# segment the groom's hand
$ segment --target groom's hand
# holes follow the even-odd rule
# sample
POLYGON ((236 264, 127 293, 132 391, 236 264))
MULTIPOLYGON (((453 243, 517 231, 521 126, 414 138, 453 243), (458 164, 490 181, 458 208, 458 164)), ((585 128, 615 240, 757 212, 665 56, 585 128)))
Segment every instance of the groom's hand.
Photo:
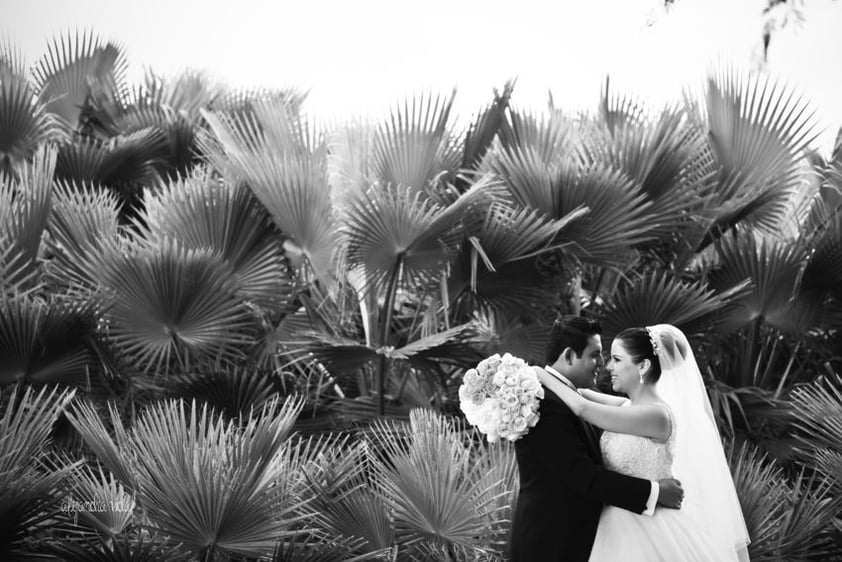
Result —
POLYGON ((658 481, 659 487, 658 505, 659 505, 669 508, 680 509, 684 493, 680 483, 677 479, 669 478, 658 481))

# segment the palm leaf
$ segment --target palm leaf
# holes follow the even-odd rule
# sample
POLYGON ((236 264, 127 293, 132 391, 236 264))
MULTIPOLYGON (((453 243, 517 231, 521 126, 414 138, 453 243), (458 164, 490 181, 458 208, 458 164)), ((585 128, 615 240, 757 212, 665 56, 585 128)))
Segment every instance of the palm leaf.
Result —
POLYGON ((573 244, 566 252, 587 263, 616 264, 626 260, 623 250, 650 239, 652 226, 647 210, 651 205, 625 175, 600 165, 593 165, 583 168, 569 160, 561 160, 556 165, 548 166, 535 151, 529 148, 515 147, 497 155, 494 164, 496 171, 504 177, 516 203, 524 208, 535 209, 552 218, 562 218, 580 208, 588 208, 588 216, 572 223, 565 233, 565 238, 573 244))
POLYGON ((498 134, 498 141, 487 155, 481 169, 492 169, 496 167, 496 160, 501 152, 526 152, 535 155, 538 161, 549 166, 555 164, 573 152, 578 139, 573 121, 557 111, 546 114, 537 114, 510 108, 501 124, 498 134))
POLYGON ((173 376, 166 382, 170 393, 183 399, 195 399, 210 405, 214 410, 231 418, 247 417, 252 409, 260 409, 276 392, 274 378, 264 373, 240 367, 233 367, 226 370, 202 371, 173 376))
POLYGON ((252 340, 246 335, 254 320, 237 295, 238 287, 229 270, 211 250, 191 250, 172 240, 160 244, 138 249, 127 255, 107 255, 103 262, 103 281, 111 293, 107 315, 106 334, 116 347, 138 368, 145 372, 173 367, 176 360, 183 368, 195 361, 212 360, 233 361, 242 356, 242 346, 252 340))
POLYGON ((610 79, 607 75, 600 92, 599 115, 600 119, 605 125, 610 133, 614 134, 620 129, 631 127, 642 124, 646 117, 646 111, 640 102, 627 94, 615 93, 610 87, 610 79))
POLYGON ((193 559, 189 554, 183 551, 179 545, 174 545, 168 538, 150 537, 142 533, 134 537, 125 535, 118 539, 109 541, 105 540, 91 544, 84 544, 69 539, 45 546, 46 553, 56 556, 61 560, 84 560, 88 562, 156 562, 162 560, 177 562, 187 562, 193 559))
POLYGON ((60 117, 73 129, 77 127, 92 93, 92 84, 99 84, 109 87, 112 91, 120 93, 124 89, 127 62, 121 48, 113 42, 102 43, 100 39, 91 32, 81 34, 77 31, 75 35, 69 34, 54 39, 48 46, 48 52, 36 65, 34 69, 35 82, 40 102, 45 104, 46 110, 60 117))
POLYGON ((117 189, 131 203, 135 202, 136 193, 141 187, 154 184, 158 180, 157 168, 167 152, 166 138, 162 132, 153 128, 148 128, 104 141, 91 137, 83 137, 71 143, 66 143, 60 147, 56 167, 56 177, 80 184, 90 184, 117 189))
POLYGON ((37 147, 51 141, 59 139, 60 133, 53 120, 42 105, 35 101, 31 86, 24 78, 13 75, 0 76, 0 172, 14 174, 27 159, 35 153, 37 147))
POLYGON ((52 257, 47 266, 47 276, 54 286, 68 290, 77 289, 95 291, 101 282, 100 275, 102 256, 106 253, 116 251, 120 243, 119 214, 119 201, 113 192, 65 182, 57 182, 54 190, 48 229, 47 246, 52 257))
POLYGON ((358 551, 362 540, 353 538, 332 536, 325 536, 321 533, 312 532, 310 533, 300 533, 291 538, 279 542, 270 560, 272 562, 362 562, 372 560, 382 560, 384 556, 390 555, 389 551, 378 551, 349 557, 349 553, 358 551))
POLYGON ((496 501, 497 488, 481 480, 472 468, 469 452, 460 442, 451 425, 437 413, 421 410, 412 410, 410 418, 409 441, 405 446, 396 441, 391 434, 397 427, 388 422, 378 422, 369 437, 388 455, 388 462, 375 464, 375 477, 389 507, 393 510, 397 538, 402 545, 411 545, 428 540, 438 541, 479 551, 483 550, 489 516, 493 517, 499 506, 496 501))
POLYGON ((129 434, 113 402, 108 404, 108 409, 110 425, 113 429, 113 435, 106 426, 100 413, 91 402, 77 402, 71 410, 66 412, 66 417, 99 462, 127 489, 135 496, 138 488, 135 475, 135 465, 132 458, 133 452, 129 434))
POLYGON ((455 95, 455 90, 448 96, 424 96, 414 97, 392 111, 389 120, 379 127, 374 139, 373 154, 373 169, 376 180, 383 184, 403 187, 415 193, 426 191, 433 179, 442 172, 449 173, 455 171, 460 162, 458 149, 452 144, 447 132, 447 123, 455 95))
POLYGON ((13 181, 7 176, 0 177, 0 236, 11 242, 12 250, 4 248, 4 254, 12 260, 4 262, 4 268, 10 272, 15 271, 15 276, 5 281, 9 284, 27 288, 26 280, 30 280, 34 283, 41 271, 38 259, 43 235, 50 212, 51 190, 56 157, 55 151, 43 145, 36 153, 32 161, 21 167, 18 181, 13 181))
MULTIPOLYGON (((803 271, 800 287, 801 294, 814 300, 820 307, 826 305, 828 297, 835 298, 837 302, 842 301, 842 241, 842 212, 827 213, 827 218, 809 235, 808 242, 810 252, 807 263, 803 271)), ((838 318, 829 317, 825 322, 826 325, 836 325, 838 318)))
POLYGON ((138 499, 152 522, 176 540, 197 551, 245 556, 257 556, 271 552, 275 542, 285 535, 284 527, 293 522, 285 517, 298 506, 277 503, 285 499, 285 486, 275 486, 284 475, 284 464, 276 462, 287 433, 300 409, 301 403, 291 399, 280 408, 276 399, 249 419, 242 429, 223 423, 221 418, 213 419, 206 407, 199 412, 194 401, 188 412, 184 405, 173 401, 155 406, 145 411, 136 424, 131 441, 137 463, 138 499))
POLYGON ((689 228, 693 230, 705 200, 703 196, 713 179, 713 173, 698 164, 704 149, 704 137, 696 130, 687 126, 683 111, 665 109, 657 120, 650 123, 613 127, 611 135, 603 135, 590 157, 592 161, 609 163, 615 168, 623 171, 636 181, 640 188, 653 203, 649 211, 654 224, 653 230, 661 240, 672 238, 689 228))
POLYGON ((336 224, 328 179, 326 144, 323 136, 311 130, 283 104, 260 106, 259 117, 252 113, 241 115, 202 111, 217 140, 204 139, 200 144, 218 170, 229 170, 238 178, 244 180, 267 209, 282 232, 288 236, 316 273, 324 279, 329 278, 337 236, 336 224))
POLYGON ((745 78, 730 70, 723 70, 707 79, 706 112, 710 146, 719 175, 715 195, 723 206, 723 211, 718 214, 702 247, 736 224, 743 222, 774 232, 788 210, 787 204, 791 193, 801 182, 801 154, 814 138, 812 116, 806 104, 791 91, 770 79, 761 77, 745 78))
POLYGON ((376 292, 386 289, 385 285, 399 277, 407 284, 425 284, 437 279, 455 252, 462 237, 461 225, 464 218, 477 211, 484 199, 499 198, 499 182, 485 175, 451 204, 444 207, 429 199, 419 192, 397 186, 374 187, 352 199, 345 213, 343 233, 347 244, 346 256, 350 266, 360 268, 364 271, 366 287, 376 292))
POLYGON ((83 505, 94 505, 95 509, 85 509, 72 512, 73 524, 95 531, 103 537, 114 537, 124 532, 133 519, 134 500, 112 474, 106 474, 100 469, 95 472, 90 466, 83 466, 75 470, 73 476, 74 484, 72 496, 73 501, 79 502, 83 505))
POLYGON ((553 297, 553 288, 535 266, 534 258, 545 253, 554 253, 565 249, 564 232, 570 223, 586 215, 585 209, 579 209, 558 220, 549 219, 538 211, 526 208, 514 209, 507 205, 493 204, 488 209, 476 230, 468 232, 470 244, 465 244, 454 262, 448 277, 448 295, 454 310, 464 310, 466 314, 478 310, 490 313, 511 314, 543 305, 553 297))
POLYGON ((604 313, 603 327, 606 340, 628 326, 645 326, 660 323, 669 323, 677 326, 689 334, 719 329, 730 316, 733 308, 732 301, 746 293, 746 282, 740 281, 718 293, 698 282, 691 283, 680 280, 664 272, 654 272, 639 277, 630 283, 623 286, 612 294, 604 313))
POLYGON ((71 472, 77 465, 56 462, 49 452, 50 438, 57 418, 73 397, 75 391, 43 388, 37 392, 30 387, 15 386, 4 401, 0 416, 0 518, 4 523, 0 538, 0 556, 6 559, 18 559, 32 551, 32 546, 27 544, 28 538, 49 527, 59 515, 60 503, 65 500, 71 472))
POLYGON ((238 296, 272 312, 278 311, 287 301, 291 292, 291 285, 280 239, 266 211, 245 186, 231 186, 214 179, 209 170, 203 170, 188 179, 171 183, 146 200, 145 211, 140 222, 146 225, 148 240, 159 242, 167 239, 178 240, 185 248, 197 250, 207 248, 215 250, 226 264, 231 266, 238 283, 238 296))
POLYGON ((815 312, 798 301, 798 280, 803 266, 804 254, 802 246, 783 241, 766 239, 759 241, 748 232, 740 236, 724 238, 718 246, 720 261, 719 266, 709 274, 710 285, 717 290, 735 286, 747 279, 751 279, 751 291, 738 300, 739 308, 731 316, 730 322, 733 327, 741 327, 760 319, 785 332, 798 333, 813 325, 813 319, 815 312))
POLYGON ((484 109, 479 113, 469 127, 465 136, 462 154, 461 169, 468 169, 475 168, 480 164, 491 147, 504 120, 508 109, 515 82, 514 80, 508 80, 503 87, 502 92, 494 91, 494 100, 484 109))
POLYGON ((80 305, 58 297, 45 301, 28 295, 0 299, 0 358, 0 383, 7 384, 18 381, 37 382, 62 382, 68 384, 77 384, 85 382, 97 363, 88 341, 93 335, 96 320, 90 305, 80 305))
POLYGON ((735 487, 739 498, 743 514, 751 541, 749 549, 752 560, 772 560, 777 551, 778 535, 783 514, 781 513, 787 490, 781 469, 762 455, 752 446, 745 444, 738 449, 732 447, 729 452, 729 459, 735 487))
POLYGON ((799 439, 808 455, 815 450, 827 450, 842 453, 842 390, 840 390, 840 381, 838 377, 835 381, 820 379, 809 385, 795 387, 791 394, 791 398, 796 427, 803 433, 799 439))

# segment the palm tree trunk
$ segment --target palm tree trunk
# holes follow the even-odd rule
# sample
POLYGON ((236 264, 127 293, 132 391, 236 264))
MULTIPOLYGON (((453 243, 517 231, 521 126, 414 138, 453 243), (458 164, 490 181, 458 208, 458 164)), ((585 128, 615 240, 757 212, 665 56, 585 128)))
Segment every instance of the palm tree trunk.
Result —
MULTIPOLYGON (((387 345, 392 315, 396 293, 402 265, 402 255, 399 255, 391 272, 384 303, 379 341, 377 346, 380 350, 387 345)), ((378 413, 381 417, 385 415, 385 390, 386 376, 389 366, 389 359, 387 355, 381 351, 381 355, 378 367, 377 378, 378 408, 378 413)))

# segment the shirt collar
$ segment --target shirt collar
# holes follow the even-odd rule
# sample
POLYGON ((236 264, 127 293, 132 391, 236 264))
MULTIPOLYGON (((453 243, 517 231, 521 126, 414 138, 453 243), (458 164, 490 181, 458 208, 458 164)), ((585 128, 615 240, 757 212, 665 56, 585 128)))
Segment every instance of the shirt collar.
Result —
POLYGON ((574 390, 577 390, 576 386, 565 376, 551 366, 545 366, 544 369, 561 381, 564 384, 574 390))

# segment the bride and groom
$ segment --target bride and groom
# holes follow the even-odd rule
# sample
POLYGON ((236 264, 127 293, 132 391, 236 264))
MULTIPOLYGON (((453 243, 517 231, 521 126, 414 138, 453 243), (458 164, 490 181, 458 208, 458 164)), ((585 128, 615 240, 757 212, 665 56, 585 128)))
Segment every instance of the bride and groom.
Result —
POLYGON ((603 361, 599 324, 586 318, 567 316, 555 321, 546 350, 546 368, 535 368, 545 389, 538 424, 514 444, 520 475, 520 490, 511 530, 511 558, 513 562, 644 561, 747 561, 748 534, 701 376, 686 336, 671 324, 624 330, 613 340, 608 364, 613 390, 628 395, 628 399, 589 390, 603 361), (600 438, 595 428, 604 430, 600 438))

